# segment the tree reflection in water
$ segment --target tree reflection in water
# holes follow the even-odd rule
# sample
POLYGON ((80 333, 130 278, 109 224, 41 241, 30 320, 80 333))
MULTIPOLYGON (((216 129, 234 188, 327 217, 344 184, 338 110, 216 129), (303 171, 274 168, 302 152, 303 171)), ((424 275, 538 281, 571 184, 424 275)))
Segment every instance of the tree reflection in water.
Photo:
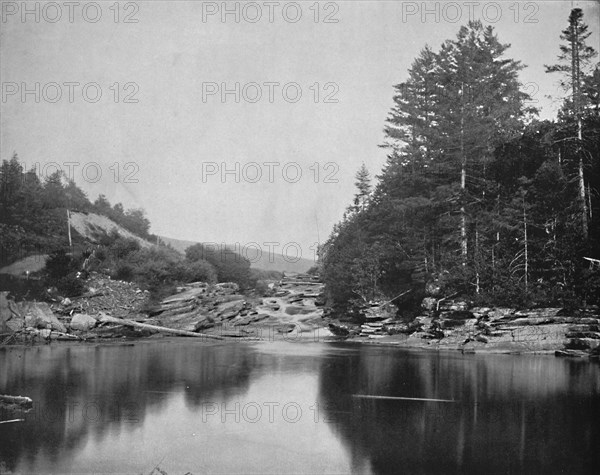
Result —
POLYGON ((600 407, 600 372, 598 366, 584 362, 537 356, 469 355, 396 351, 363 346, 345 358, 331 359, 323 363, 320 375, 320 403, 353 456, 353 466, 363 466, 367 457, 374 473, 589 473, 598 460, 600 407), (352 395, 371 395, 456 400, 452 403, 407 400, 357 398, 352 395))
POLYGON ((160 459, 156 447, 175 447, 172 466, 195 472, 243 470, 256 473, 289 471, 309 473, 322 470, 361 473, 587 473, 598 464, 600 405, 600 367, 587 362, 536 356, 464 355, 452 353, 417 352, 369 346, 316 343, 209 344, 178 340, 137 343, 132 346, 100 345, 63 345, 5 349, 0 352, 0 393, 30 396, 35 402, 34 411, 25 415, 26 422, 2 425, 0 431, 0 463, 8 470, 35 471, 81 471, 81 465, 96 461, 92 471, 116 471, 105 468, 151 466, 160 459), (219 416, 202 421, 203 405, 248 404, 263 408, 268 401, 293 402, 304 410, 303 419, 296 424, 278 419, 274 424, 266 420, 234 423, 232 416, 223 424, 219 416), (363 398, 356 395, 451 400, 455 402, 363 398), (318 404, 317 425, 312 420, 315 400, 318 404))

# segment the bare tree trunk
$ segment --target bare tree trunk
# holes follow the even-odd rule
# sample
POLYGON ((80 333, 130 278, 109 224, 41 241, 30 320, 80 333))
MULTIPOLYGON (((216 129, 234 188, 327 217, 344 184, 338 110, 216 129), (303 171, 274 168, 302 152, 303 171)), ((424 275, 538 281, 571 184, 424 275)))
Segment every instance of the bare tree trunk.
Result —
POLYGON ((69 246, 72 251, 72 244, 71 229, 70 216, 70 212, 68 208, 67 211, 67 222, 68 234, 69 246))
POLYGON ((582 149, 582 127, 580 97, 580 64, 578 44, 578 27, 574 22, 570 24, 571 31, 572 77, 572 98, 574 111, 577 122, 578 132, 578 142, 577 153, 579 157, 578 172, 579 198, 581 209, 581 214, 582 236, 585 241, 588 237, 588 214, 586 196, 584 173, 584 167, 582 149))
MULTIPOLYGON (((461 116, 460 139, 461 167, 461 206, 460 210, 461 218, 461 248, 462 262, 463 266, 466 265, 468 251, 466 225, 466 212, 464 204, 466 187, 466 158, 464 150, 464 107, 461 107, 461 116)), ((463 96, 464 92, 464 85, 461 85, 461 102, 465 101, 464 100, 463 96)))
POLYGON ((587 194, 588 202, 588 207, 589 219, 591 220, 593 218, 592 211, 591 194, 589 181, 588 184, 587 194))
POLYGON ((581 149, 582 139, 582 124, 580 116, 578 119, 578 139, 579 143, 578 150, 579 159, 578 170, 579 192, 579 199, 581 203, 581 207, 582 229, 583 239, 587 240, 588 236, 588 213, 586 195, 584 175, 584 171, 583 154, 581 149))
POLYGON ((529 268, 528 253, 528 232, 527 217, 525 203, 525 195, 523 195, 523 212, 524 234, 524 260, 525 274, 524 278, 525 282, 525 289, 526 295, 528 292, 528 285, 529 281, 528 272, 529 268))
POLYGON ((480 292, 480 274, 479 270, 480 260, 479 237, 479 232, 477 227, 477 223, 476 222, 475 237, 475 258, 476 280, 476 293, 479 294, 480 292))

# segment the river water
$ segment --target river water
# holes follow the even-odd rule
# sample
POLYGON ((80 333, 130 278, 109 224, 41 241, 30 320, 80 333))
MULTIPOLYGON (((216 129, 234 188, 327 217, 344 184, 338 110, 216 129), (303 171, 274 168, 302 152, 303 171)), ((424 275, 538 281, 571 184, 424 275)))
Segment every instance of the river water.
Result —
POLYGON ((33 411, 20 415, 25 421, 0 425, 0 472, 47 473, 124 473, 149 474, 156 468, 169 474, 234 473, 545 473, 596 473, 600 456, 600 366, 583 361, 542 356, 479 355, 413 351, 357 344, 273 342, 216 344, 180 339, 120 345, 58 345, 0 350, 0 394, 27 395, 35 401, 33 411))

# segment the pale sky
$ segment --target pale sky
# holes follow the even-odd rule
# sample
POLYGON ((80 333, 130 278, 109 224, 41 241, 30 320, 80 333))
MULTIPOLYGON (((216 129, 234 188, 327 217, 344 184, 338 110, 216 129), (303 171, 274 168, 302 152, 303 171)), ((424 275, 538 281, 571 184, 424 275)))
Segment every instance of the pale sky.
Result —
POLYGON ((2 85, 0 159, 9 159, 15 150, 26 165, 56 163, 72 175, 93 201, 102 192, 112 202, 145 209, 154 233, 187 240, 235 243, 300 242, 303 257, 312 258, 311 245, 319 238, 324 241, 353 198, 355 173, 363 161, 373 175, 380 173, 386 151, 377 147, 383 140, 384 121, 392 105, 393 85, 406 79, 407 69, 426 43, 436 50, 445 39, 453 38, 470 15, 495 27, 501 41, 512 44, 507 55, 528 65, 520 77, 542 109, 541 118, 553 118, 557 107, 546 96, 560 97, 556 75, 545 75, 543 65, 556 62, 560 31, 565 28, 571 7, 581 7, 592 32, 589 43, 598 50, 599 12, 598 2, 546 1, 542 2, 409 2, 373 1, 313 2, 227 2, 227 9, 240 12, 237 24, 234 12, 222 18, 222 2, 176 1, 113 2, 78 2, 71 7, 66 3, 27 2, 31 13, 22 18, 23 2, 2 2, 0 77, 2 85), (239 82, 239 103, 234 92, 221 97, 223 87, 233 90, 239 82), (39 93, 21 94, 25 88, 34 91, 39 82, 39 93), (233 172, 222 177, 223 165, 233 172), (293 102, 299 87, 303 96, 293 102), (253 184, 258 169, 263 176, 253 184), (423 5, 432 12, 423 17, 423 5), (93 102, 99 90, 103 96, 93 102))

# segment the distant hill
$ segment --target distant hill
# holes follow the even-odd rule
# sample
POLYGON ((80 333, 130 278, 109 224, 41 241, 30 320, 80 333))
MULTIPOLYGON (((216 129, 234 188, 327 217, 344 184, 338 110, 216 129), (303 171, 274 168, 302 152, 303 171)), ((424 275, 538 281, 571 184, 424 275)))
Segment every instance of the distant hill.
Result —
MULTIPOLYGON (((313 260, 301 258, 296 262, 289 262, 280 254, 273 255, 273 262, 269 262, 269 255, 266 248, 264 249, 262 255, 258 261, 251 263, 251 267, 257 269, 269 271, 288 272, 293 272, 304 273, 314 265, 313 260)), ((182 240, 162 236, 158 236, 162 241, 170 245, 179 252, 184 253, 186 248, 199 243, 197 242, 182 240)), ((224 244, 226 248, 233 251, 237 251, 234 245, 224 244)))

